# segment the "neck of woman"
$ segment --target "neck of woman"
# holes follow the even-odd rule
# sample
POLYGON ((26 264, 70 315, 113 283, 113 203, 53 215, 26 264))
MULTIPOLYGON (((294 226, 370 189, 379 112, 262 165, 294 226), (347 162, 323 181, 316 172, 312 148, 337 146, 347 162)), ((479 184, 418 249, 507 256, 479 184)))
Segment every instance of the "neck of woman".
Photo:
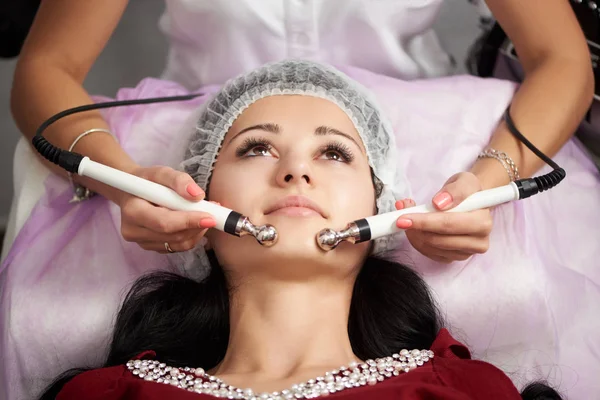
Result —
POLYGON ((209 373, 236 387, 249 387, 256 391, 276 391, 287 388, 293 384, 309 380, 332 370, 359 360, 353 353, 348 334, 348 318, 355 276, 340 280, 339 276, 333 277, 318 276, 309 281, 282 281, 263 278, 239 281, 231 292, 230 327, 229 345, 223 361, 209 373))

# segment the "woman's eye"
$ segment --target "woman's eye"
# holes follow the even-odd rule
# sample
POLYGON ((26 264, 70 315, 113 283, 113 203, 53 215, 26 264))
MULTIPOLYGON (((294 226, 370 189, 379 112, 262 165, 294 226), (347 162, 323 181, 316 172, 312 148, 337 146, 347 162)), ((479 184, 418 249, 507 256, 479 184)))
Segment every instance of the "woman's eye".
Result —
POLYGON ((324 155, 326 159, 336 161, 346 161, 345 157, 338 152, 334 151, 328 151, 323 154, 324 155))
POLYGON ((353 160, 353 155, 352 153, 345 144, 341 143, 333 142, 335 143, 330 143, 324 146, 320 149, 321 158, 329 161, 333 161, 345 163, 351 163, 353 160))
POLYGON ((262 145, 257 145, 250 149, 245 155, 246 157, 265 156, 271 156, 270 149, 268 146, 262 145))

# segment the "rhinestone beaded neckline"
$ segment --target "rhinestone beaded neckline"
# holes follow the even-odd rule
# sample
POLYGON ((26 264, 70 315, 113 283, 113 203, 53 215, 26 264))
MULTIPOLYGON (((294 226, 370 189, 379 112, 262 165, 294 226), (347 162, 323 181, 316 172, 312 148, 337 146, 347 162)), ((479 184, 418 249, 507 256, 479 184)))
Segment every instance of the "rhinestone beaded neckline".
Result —
POLYGON ((336 370, 330 371, 321 376, 303 383, 297 384, 286 390, 279 392, 254 393, 251 389, 242 389, 229 385, 218 378, 208 374, 201 368, 174 368, 155 360, 131 360, 127 363, 127 367, 136 377, 149 381, 171 385, 186 390, 197 393, 232 399, 263 400, 310 399, 338 392, 346 389, 376 384, 388 378, 408 372, 421 366, 435 356, 431 350, 403 350, 398 353, 388 357, 380 358, 359 363, 354 362, 336 370))

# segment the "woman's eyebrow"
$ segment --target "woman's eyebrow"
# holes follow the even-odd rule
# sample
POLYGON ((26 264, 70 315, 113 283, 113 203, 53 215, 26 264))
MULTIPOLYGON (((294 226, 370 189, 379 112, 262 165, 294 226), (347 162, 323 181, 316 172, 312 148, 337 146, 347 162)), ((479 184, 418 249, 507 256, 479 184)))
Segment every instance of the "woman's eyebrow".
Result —
POLYGON ((254 130, 260 130, 276 134, 279 134, 282 130, 280 126, 276 124, 272 123, 265 123, 263 124, 259 124, 248 127, 243 129, 234 136, 229 142, 230 143, 235 139, 245 133, 254 130))
POLYGON ((350 140, 355 143, 358 148, 362 150, 363 148, 351 135, 347 134, 336 129, 331 127, 325 126, 321 126, 316 129, 314 133, 319 136, 326 135, 337 135, 342 136, 350 140))
MULTIPOLYGON (((273 123, 261 123, 263 124, 258 124, 247 127, 238 132, 229 142, 230 143, 238 137, 250 131, 256 130, 260 130, 271 133, 275 134, 279 134, 283 129, 277 124, 273 123)), ((350 135, 346 133, 342 132, 337 129, 331 127, 325 126, 320 126, 314 130, 314 134, 318 136, 331 135, 335 135, 342 136, 352 141, 360 149, 364 148, 350 135)))

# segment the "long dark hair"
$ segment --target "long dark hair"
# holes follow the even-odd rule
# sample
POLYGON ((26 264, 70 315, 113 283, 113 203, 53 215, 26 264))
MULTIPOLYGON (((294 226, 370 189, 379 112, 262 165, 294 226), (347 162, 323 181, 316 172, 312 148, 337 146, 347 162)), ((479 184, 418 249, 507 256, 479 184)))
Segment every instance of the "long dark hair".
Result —
MULTIPOLYGON (((176 367, 195 366, 209 370, 218 364, 225 355, 229 337, 229 296, 226 277, 213 252, 208 253, 212 271, 201 283, 169 272, 156 272, 138 279, 130 290, 118 314, 109 352, 105 367, 121 365, 146 350, 155 350, 160 361, 176 367)), ((404 348, 427 349, 431 346, 443 324, 439 311, 428 287, 422 278, 410 268, 384 259, 368 257, 357 277, 351 303, 348 326, 348 332, 353 350, 360 359, 369 359, 387 356, 404 348)), ((542 383, 537 382, 528 386, 522 393, 523 400, 561 400, 557 392, 542 383)), ((54 399, 65 383, 84 370, 77 369, 68 371, 56 380, 42 396, 42 400, 54 399)))

